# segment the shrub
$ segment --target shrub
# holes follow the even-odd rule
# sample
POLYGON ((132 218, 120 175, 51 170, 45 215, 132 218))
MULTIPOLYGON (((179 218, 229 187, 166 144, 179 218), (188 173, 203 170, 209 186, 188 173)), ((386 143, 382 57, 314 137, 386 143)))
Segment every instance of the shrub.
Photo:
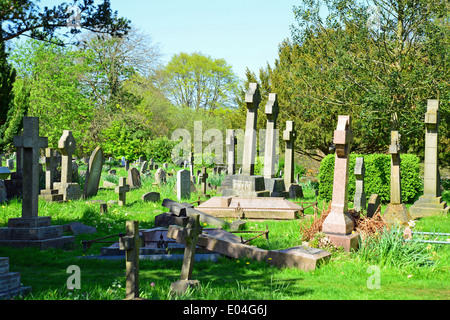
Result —
MULTIPOLYGON (((349 201, 353 199, 355 192, 355 178, 354 174, 355 160, 358 157, 364 157, 365 171, 365 192, 367 199, 374 193, 378 194, 382 202, 387 203, 390 198, 390 166, 391 156, 384 154, 377 154, 365 155, 351 154, 349 160, 349 172, 348 189, 349 201)), ((422 184, 419 174, 419 157, 409 154, 401 154, 401 174, 402 202, 412 202, 418 197, 422 184)), ((335 155, 331 154, 326 156, 321 162, 319 174, 319 196, 329 201, 332 197, 333 188, 334 170, 335 155)))
POLYGON ((177 141, 172 141, 165 137, 161 137, 153 140, 146 141, 145 150, 144 150, 148 160, 152 158, 156 163, 172 163, 172 151, 178 143, 177 141))

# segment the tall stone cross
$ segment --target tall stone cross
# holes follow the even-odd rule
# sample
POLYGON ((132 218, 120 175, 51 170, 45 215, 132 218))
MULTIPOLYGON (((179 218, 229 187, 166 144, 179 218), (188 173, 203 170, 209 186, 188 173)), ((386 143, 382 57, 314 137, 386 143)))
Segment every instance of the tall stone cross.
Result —
POLYGON ((126 299, 135 299, 139 298, 139 221, 126 221, 126 235, 119 239, 119 246, 120 250, 126 250, 126 299))
POLYGON ((58 142, 58 147, 62 155, 61 164, 61 184, 70 183, 72 182, 72 156, 76 149, 76 142, 70 130, 63 130, 63 134, 58 142))
POLYGON ((39 149, 48 147, 48 137, 39 137, 39 117, 23 117, 23 136, 15 136, 13 139, 13 143, 16 148, 22 148, 23 156, 23 181, 24 179, 22 195, 22 218, 34 218, 38 217, 39 178, 39 149))
POLYGON ((245 95, 245 101, 247 108, 246 126, 245 130, 243 155, 242 172, 243 175, 254 175, 254 170, 256 151, 256 141, 257 112, 260 101, 260 97, 259 86, 257 83, 250 83, 247 91, 245 95))
POLYGON ((365 171, 364 158, 362 157, 357 157, 355 161, 355 167, 354 171, 355 177, 355 189, 354 204, 354 208, 355 210, 360 212, 364 210, 365 212, 366 208, 366 196, 364 192, 364 181, 365 171))
POLYGON ((427 111, 425 115, 425 124, 426 128, 425 135, 425 146, 424 169, 424 196, 429 197, 437 197, 441 195, 440 188, 440 181, 438 163, 438 135, 439 115, 438 110, 439 100, 428 100, 427 111))
POLYGON ((279 111, 279 107, 276 93, 269 93, 268 101, 265 107, 265 113, 267 117, 266 138, 265 142, 264 171, 264 178, 275 178, 276 170, 275 166, 277 162, 276 145, 277 147, 277 136, 276 123, 279 111))
POLYGON ((330 212, 323 224, 323 232, 344 235, 351 233, 354 225, 350 217, 347 216, 348 208, 348 190, 349 162, 350 146, 353 139, 353 136, 351 128, 351 117, 339 115, 338 118, 338 122, 336 130, 334 132, 333 140, 336 148, 334 174, 333 189, 331 208, 330 212))
POLYGON ((115 187, 115 193, 117 193, 119 194, 119 198, 118 205, 121 206, 125 206, 126 204, 126 191, 127 193, 130 189, 129 185, 127 184, 126 183, 126 178, 124 177, 120 177, 119 180, 119 185, 115 187))
POLYGON ((400 163, 400 153, 401 149, 400 142, 400 135, 398 131, 391 131, 391 144, 389 147, 389 152, 391 155, 391 166, 390 189, 390 203, 395 204, 401 204, 401 186, 400 163))
POLYGON ((236 168, 235 163, 235 148, 237 143, 237 139, 235 135, 235 130, 231 129, 227 129, 226 134, 227 134, 226 138, 227 156, 227 170, 228 175, 234 175, 235 173, 236 168))
POLYGON ((198 237, 202 232, 202 227, 200 223, 200 214, 192 214, 186 227, 183 231, 184 235, 185 243, 186 243, 180 279, 183 280, 190 280, 192 276, 193 265, 194 263, 195 251, 198 237))
POLYGON ((286 121, 286 128, 283 132, 283 139, 286 145, 285 152, 285 171, 284 176, 285 186, 288 191, 290 185, 293 183, 294 177, 294 149, 293 147, 296 134, 293 121, 286 121))

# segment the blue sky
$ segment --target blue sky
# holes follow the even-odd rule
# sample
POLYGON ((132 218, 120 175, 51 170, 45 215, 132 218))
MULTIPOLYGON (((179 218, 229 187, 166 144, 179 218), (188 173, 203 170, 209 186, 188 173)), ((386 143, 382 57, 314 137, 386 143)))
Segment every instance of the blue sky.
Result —
MULTIPOLYGON (((233 71, 243 80, 246 67, 257 73, 260 67, 265 67, 268 63, 272 65, 278 56, 278 45, 286 38, 290 37, 290 25, 294 23, 293 5, 299 5, 301 1, 295 0, 189 0, 111 0, 111 8, 118 11, 119 16, 129 18, 133 25, 152 37, 153 42, 158 44, 163 55, 163 61, 167 62, 175 54, 182 52, 200 52, 213 58, 222 58, 233 67, 233 71)), ((73 3, 72 1, 42 0, 37 4, 41 7, 50 6, 64 2, 73 3)))

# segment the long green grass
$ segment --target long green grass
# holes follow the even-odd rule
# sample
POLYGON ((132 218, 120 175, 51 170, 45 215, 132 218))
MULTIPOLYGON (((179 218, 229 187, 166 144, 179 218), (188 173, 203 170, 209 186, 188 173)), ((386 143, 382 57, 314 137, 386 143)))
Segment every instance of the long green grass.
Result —
MULTIPOLYGON (((407 261, 418 251, 412 250, 400 254, 398 250, 379 249, 379 244, 371 243, 358 252, 349 253, 333 250, 331 261, 315 270, 307 272, 296 269, 274 267, 262 262, 245 259, 231 259, 223 257, 216 262, 199 262, 194 265, 193 278, 200 281, 201 289, 188 291, 183 297, 171 296, 169 292, 170 284, 179 279, 182 261, 158 261, 140 260, 140 293, 143 298, 158 300, 183 299, 208 300, 287 300, 310 299, 450 299, 450 285, 448 276, 450 272, 450 246, 426 245, 424 251, 419 251, 429 263, 410 265, 407 261), (372 264, 381 267, 381 288, 377 290, 367 288, 367 281, 370 275, 367 270, 372 264)), ((164 198, 176 199, 175 186, 176 167, 169 167, 168 171, 174 173, 165 186, 156 186, 152 175, 143 179, 142 187, 127 192, 127 205, 123 207, 112 205, 106 214, 100 214, 99 205, 80 200, 63 203, 49 203, 39 200, 39 216, 52 216, 52 224, 65 224, 75 221, 97 227, 97 233, 77 235, 74 250, 53 249, 42 251, 31 248, 17 249, 0 247, 0 256, 10 257, 10 270, 21 273, 22 285, 32 287, 32 293, 22 298, 28 300, 116 300, 125 298, 125 264, 123 260, 118 261, 87 259, 90 255, 98 255, 105 244, 94 244, 87 252, 83 252, 81 241, 124 232, 126 220, 140 220, 140 228, 153 228, 155 215, 168 211, 161 205, 164 198), (78 265, 81 271, 81 290, 68 290, 66 283, 69 276, 66 269, 71 265, 78 265), (143 194, 150 191, 161 192, 161 201, 144 203, 140 199, 143 194)), ((247 221, 246 230, 269 230, 269 240, 261 236, 250 243, 264 249, 274 250, 301 245, 300 225, 310 221, 314 209, 310 208, 305 211, 307 216, 301 219, 286 221, 247 221)), ((449 232, 448 216, 421 218, 416 224, 416 228, 423 231, 449 232)), ((9 218, 21 216, 21 202, 16 200, 0 205, 0 226, 6 226, 9 218)), ((90 199, 117 200, 119 196, 112 190, 99 190, 98 195, 90 199)), ((304 185, 305 198, 295 200, 302 201, 315 201, 315 194, 310 185, 304 185)), ((399 247, 394 240, 384 239, 386 247, 399 247)), ((194 192, 186 202, 192 202, 201 197, 199 192, 194 192)), ((126 176, 124 168, 115 168, 118 176, 126 176)), ((100 186, 107 180, 107 170, 103 171, 100 186)), ((212 181, 216 183, 224 178, 210 174, 212 181)), ((319 198, 319 208, 327 204, 319 198)), ((214 190, 208 190, 212 197, 218 193, 214 190)), ((254 236, 242 234, 244 239, 254 236)), ((403 243, 408 247, 412 243, 403 243)))

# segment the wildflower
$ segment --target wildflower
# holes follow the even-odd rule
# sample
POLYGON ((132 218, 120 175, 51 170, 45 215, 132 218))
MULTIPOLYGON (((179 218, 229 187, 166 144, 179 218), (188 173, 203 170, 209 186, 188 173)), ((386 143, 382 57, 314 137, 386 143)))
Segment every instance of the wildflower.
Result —
POLYGON ((155 283, 153 282, 152 281, 150 285, 153 287, 155 286, 155 283))
POLYGON ((251 264, 249 263, 251 262, 246 262, 247 265, 251 264))
POLYGON ((236 263, 240 263, 239 259, 238 261, 237 259, 236 263))
POLYGON ((409 278, 413 277, 413 275, 408 275, 407 278, 409 278))
POLYGON ((272 258, 268 258, 269 261, 273 259, 272 258))

